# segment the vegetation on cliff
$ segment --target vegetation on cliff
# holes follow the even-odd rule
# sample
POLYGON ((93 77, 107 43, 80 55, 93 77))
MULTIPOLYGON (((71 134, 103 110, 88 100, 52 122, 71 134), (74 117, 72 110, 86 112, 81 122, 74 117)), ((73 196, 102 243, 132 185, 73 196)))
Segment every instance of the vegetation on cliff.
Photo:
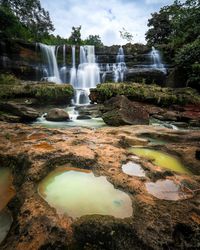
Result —
POLYGON ((188 87, 186 88, 179 88, 175 89, 169 88, 163 88, 159 86, 155 85, 148 85, 136 83, 105 83, 103 84, 99 84, 96 89, 91 89, 90 99, 93 102, 101 103, 115 96, 120 95, 124 95, 131 100, 136 101, 141 101, 151 103, 162 106, 169 106, 175 104, 187 104, 194 103, 192 104, 200 103, 200 95, 193 89, 188 87))
POLYGON ((16 78, 9 75, 0 75, 0 100, 8 100, 16 98, 33 98, 37 99, 40 103, 69 103, 73 96, 74 90, 73 92, 73 87, 69 84, 56 84, 48 82, 42 82, 38 83, 32 82, 26 82, 22 83, 17 79, 16 78))

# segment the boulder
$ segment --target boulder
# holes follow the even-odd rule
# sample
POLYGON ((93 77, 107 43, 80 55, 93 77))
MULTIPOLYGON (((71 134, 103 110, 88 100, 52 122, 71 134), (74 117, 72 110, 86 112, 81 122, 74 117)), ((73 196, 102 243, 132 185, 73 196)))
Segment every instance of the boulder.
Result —
POLYGON ((136 104, 132 102, 126 97, 122 95, 123 96, 118 95, 120 96, 113 97, 109 100, 105 102, 104 106, 103 115, 102 117, 105 123, 111 126, 129 125, 144 124, 149 124, 149 115, 147 111, 143 108, 142 104, 136 104))
POLYGON ((69 116, 69 115, 65 110, 57 108, 52 108, 54 109, 49 110, 48 114, 47 112, 46 120, 51 121, 66 121, 70 119, 69 116))
POLYGON ((17 104, 13 102, 3 102, 1 103, 0 104, 0 110, 5 113, 7 113, 14 116, 19 117, 19 120, 23 122, 28 122, 36 120, 39 116, 39 114, 35 109, 28 107, 27 107, 23 105, 17 104))

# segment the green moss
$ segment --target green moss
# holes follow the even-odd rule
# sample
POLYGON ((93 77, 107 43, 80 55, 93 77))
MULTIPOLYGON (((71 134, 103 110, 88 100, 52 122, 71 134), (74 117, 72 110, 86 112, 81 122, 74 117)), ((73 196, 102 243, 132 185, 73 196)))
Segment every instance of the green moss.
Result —
POLYGON ((15 98, 33 98, 37 99, 40 103, 66 103, 70 102, 70 101, 73 96, 73 87, 69 84, 59 84, 61 85, 50 83, 40 83, 36 84, 8 84, 10 85, 4 84, 0 85, 0 100, 7 100, 15 98))
POLYGON ((175 104, 181 104, 179 105, 189 104, 193 104, 200 103, 200 96, 194 89, 190 88, 181 88, 179 89, 165 88, 155 85, 150 85, 135 83, 105 83, 103 84, 99 84, 96 89, 91 89, 91 99, 92 101, 101 103, 110 98, 117 95, 123 95, 127 96, 130 100, 137 101, 143 101, 163 106, 167 106, 175 104))
POLYGON ((71 85, 64 84, 62 85, 55 85, 57 86, 53 85, 46 86, 42 85, 38 87, 35 89, 36 91, 35 97, 43 102, 49 102, 62 103, 71 100, 71 99, 73 95, 73 89, 71 85))

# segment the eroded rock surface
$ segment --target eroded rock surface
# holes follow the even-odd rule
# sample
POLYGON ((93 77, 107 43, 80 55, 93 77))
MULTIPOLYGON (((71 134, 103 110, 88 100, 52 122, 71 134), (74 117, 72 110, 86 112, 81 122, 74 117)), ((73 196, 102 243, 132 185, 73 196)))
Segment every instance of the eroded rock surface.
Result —
POLYGON ((12 170, 13 182, 16 194, 6 206, 13 215, 13 223, 7 236, 0 246, 1 250, 44 249, 110 249, 114 250, 135 249, 198 249, 200 242, 200 162, 197 156, 200 145, 200 131, 173 131, 168 129, 142 125, 134 126, 126 126, 115 128, 103 128, 96 130, 81 128, 71 128, 66 130, 32 127, 20 124, 9 124, 0 122, 0 166, 7 167, 12 170), (83 216, 75 220, 66 215, 61 216, 40 197, 37 191, 38 183, 50 172, 58 166, 66 166, 91 169, 96 176, 106 176, 108 181, 121 190, 128 193, 132 201, 133 216, 123 219, 118 219, 111 216, 95 215, 83 216), (183 175, 156 166, 149 160, 136 157, 128 152, 128 147, 137 145, 142 141, 143 145, 169 153, 179 157, 194 175, 183 175), (168 179, 179 185, 182 191, 191 195, 177 201, 159 199, 147 192, 146 183, 168 179), (125 174, 122 170, 122 164, 130 160, 141 165, 145 172, 145 177, 138 177, 125 174), (143 136, 165 140, 166 144, 150 146, 143 136))

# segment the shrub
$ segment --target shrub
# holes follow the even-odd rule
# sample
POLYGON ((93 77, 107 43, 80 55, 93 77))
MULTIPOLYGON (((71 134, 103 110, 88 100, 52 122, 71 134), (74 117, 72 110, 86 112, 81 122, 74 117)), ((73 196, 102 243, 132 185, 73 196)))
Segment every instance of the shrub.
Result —
POLYGON ((20 82, 21 81, 14 76, 15 75, 9 74, 0 74, 0 84, 19 84, 20 82))

